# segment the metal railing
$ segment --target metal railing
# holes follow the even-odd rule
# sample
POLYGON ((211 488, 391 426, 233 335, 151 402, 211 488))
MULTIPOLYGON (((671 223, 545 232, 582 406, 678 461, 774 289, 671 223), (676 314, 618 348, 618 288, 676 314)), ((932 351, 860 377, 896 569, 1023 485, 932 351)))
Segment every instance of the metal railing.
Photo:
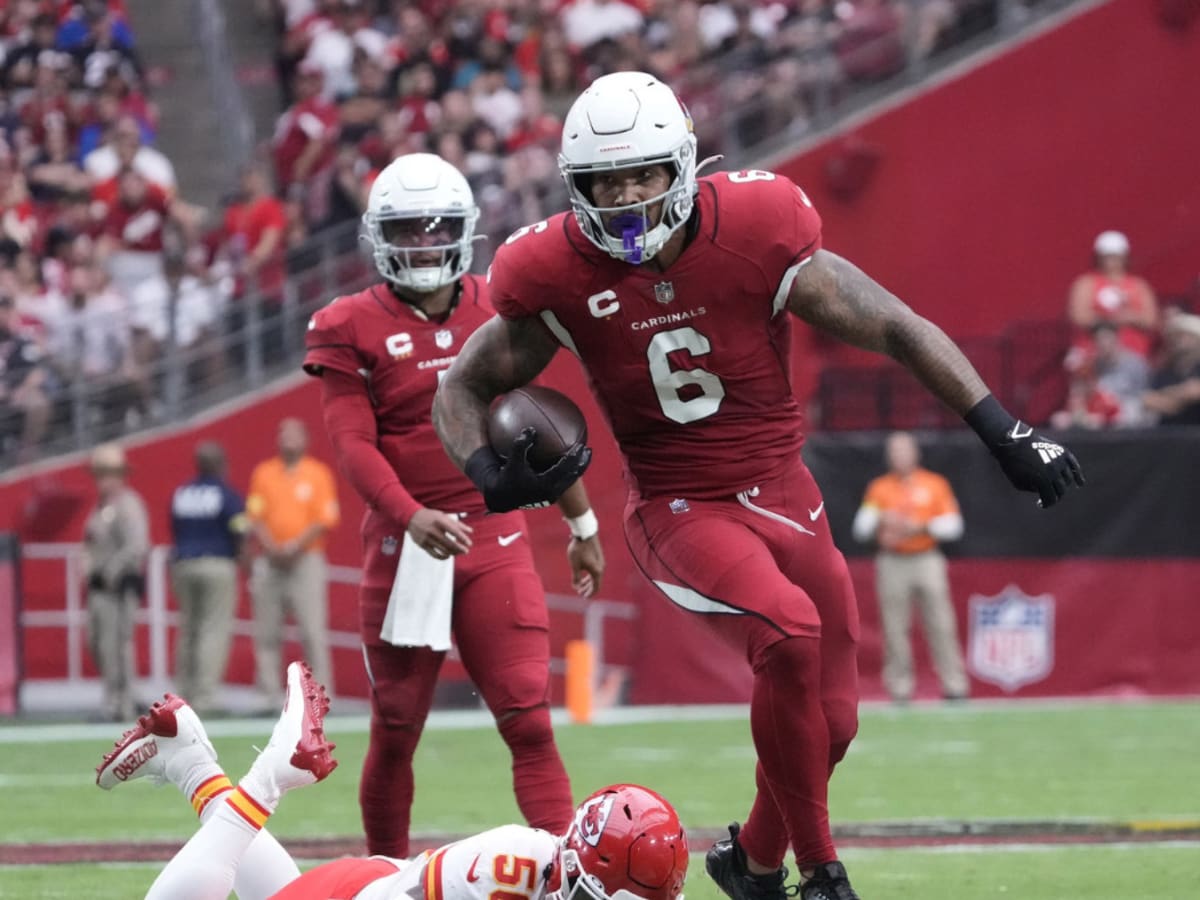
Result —
MULTIPOLYGON (((358 223, 351 221, 323 231, 289 252, 289 277, 282 299, 249 294, 228 302, 222 321, 200 346, 180 347, 171 331, 158 359, 129 379, 68 380, 55 398, 51 429, 39 449, 39 456, 76 450, 150 426, 178 420, 225 399, 251 391, 282 374, 295 371, 302 353, 304 328, 313 311, 339 295, 361 289, 376 277, 369 259, 357 248, 358 223)), ((737 73, 723 73, 721 56, 703 64, 679 86, 684 91, 695 90, 701 98, 693 107, 703 153, 724 152, 726 169, 747 166, 894 90, 913 83, 986 44, 1033 25, 1068 6, 1089 0, 983 0, 963 7, 983 11, 984 27, 972 26, 967 37, 931 57, 913 58, 888 78, 858 84, 815 78, 803 116, 789 123, 777 97, 765 90, 747 96, 737 73)), ((192 0, 197 36, 204 52, 229 164, 249 159, 253 144, 253 127, 234 75, 224 29, 224 16, 216 0, 192 0)), ((480 229, 490 240, 477 246, 474 269, 484 272, 496 247, 517 227, 566 208, 565 192, 556 174, 546 181, 527 184, 493 203, 483 200, 480 229)), ((820 46, 795 53, 797 62, 819 72, 832 47, 820 46)), ((0 469, 13 460, 11 444, 0 448, 0 469)), ((174 321, 174 297, 167 320, 174 321)))
MULTIPOLYGON (((39 688, 51 683, 59 696, 84 696, 97 687, 97 680, 85 677, 87 615, 81 544, 72 543, 29 543, 20 547, 23 562, 62 562, 62 607, 55 609, 26 609, 19 614, 19 628, 23 634, 32 628, 61 630, 66 651, 65 668, 58 677, 39 680, 39 688)), ((179 626, 179 616, 169 601, 169 569, 171 547, 158 544, 151 549, 146 567, 146 597, 135 615, 135 627, 146 629, 148 656, 137 668, 145 674, 138 678, 141 693, 160 694, 173 686, 169 649, 173 630, 179 626)), ((547 593, 547 605, 553 614, 580 617, 578 635, 592 645, 597 663, 593 672, 593 688, 598 688, 606 679, 627 674, 627 667, 610 661, 606 649, 606 629, 611 620, 632 621, 638 617, 638 606, 628 601, 597 599, 586 601, 575 596, 547 593)), ((361 570, 351 566, 331 565, 326 569, 329 586, 357 587, 361 570)), ((358 631, 330 628, 328 634, 330 648, 358 651, 362 643, 358 631)), ((253 620, 238 617, 234 622, 232 636, 253 639, 253 620)), ((550 661, 550 673, 558 675, 565 673, 565 660, 554 656, 550 661)), ((284 629, 284 641, 300 642, 298 628, 289 624, 284 629)), ((25 712, 38 711, 27 691, 22 707, 25 712)), ((452 650, 449 657, 457 659, 457 650, 452 650)), ((245 589, 239 578, 239 591, 245 589)))

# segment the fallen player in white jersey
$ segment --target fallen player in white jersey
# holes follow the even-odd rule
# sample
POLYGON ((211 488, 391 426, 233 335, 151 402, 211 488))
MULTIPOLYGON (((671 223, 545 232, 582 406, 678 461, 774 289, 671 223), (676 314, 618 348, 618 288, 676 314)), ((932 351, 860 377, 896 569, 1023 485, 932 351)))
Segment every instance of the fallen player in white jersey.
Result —
POLYGON ((406 860, 381 857, 353 857, 332 861, 301 874, 293 859, 264 826, 286 791, 323 780, 337 765, 322 725, 330 704, 325 691, 302 662, 288 666, 286 705, 268 744, 235 788, 227 777, 196 713, 180 698, 169 694, 123 735, 97 769, 97 785, 106 789, 137 778, 175 785, 191 802, 203 825, 158 875, 146 900, 224 900, 232 890, 240 900, 606 900, 680 900, 688 862, 686 836, 670 803, 652 791, 633 785, 614 785, 596 792, 579 806, 565 836, 517 825, 500 826, 406 860))

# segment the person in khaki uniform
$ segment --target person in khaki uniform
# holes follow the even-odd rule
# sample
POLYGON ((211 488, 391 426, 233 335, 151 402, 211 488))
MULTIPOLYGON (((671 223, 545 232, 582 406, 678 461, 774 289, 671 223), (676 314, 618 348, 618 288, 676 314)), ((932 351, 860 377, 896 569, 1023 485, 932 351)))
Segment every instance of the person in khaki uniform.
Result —
POLYGON ((124 452, 117 444, 101 444, 94 449, 91 458, 91 469, 98 495, 97 502, 85 522, 83 547, 87 594, 89 649, 103 681, 105 714, 118 721, 130 719, 136 710, 131 690, 135 670, 133 638, 134 617, 144 591, 144 569, 150 547, 148 515, 142 498, 126 484, 128 469, 124 452))
POLYGON ((246 511, 260 552, 253 564, 250 585, 254 609, 257 680, 264 704, 274 708, 282 701, 282 635, 286 614, 289 610, 298 625, 306 659, 312 668, 315 678, 332 690, 333 684, 327 634, 327 587, 324 535, 340 522, 334 475, 328 466, 306 454, 309 434, 301 421, 289 418, 279 422, 277 456, 259 463, 252 472, 246 511))
POLYGON ((968 684, 949 589, 946 560, 938 544, 961 538, 964 523, 948 480, 919 466, 920 454, 916 440, 907 432, 897 432, 888 436, 885 453, 889 472, 870 482, 853 524, 854 537, 860 541, 874 540, 878 546, 876 576, 884 638, 883 681, 893 700, 906 703, 913 695, 914 679, 910 637, 912 606, 915 599, 922 616, 927 640, 946 700, 962 700, 968 695, 968 684))
POLYGON ((237 564, 243 535, 247 526, 243 498, 225 479, 226 457, 221 445, 208 440, 197 445, 195 452, 196 477, 175 489, 171 503, 171 528, 174 547, 171 569, 172 588, 179 608, 180 621, 176 644, 175 677, 179 693, 198 711, 211 712, 215 707, 217 691, 225 672, 231 641, 237 594, 237 564))

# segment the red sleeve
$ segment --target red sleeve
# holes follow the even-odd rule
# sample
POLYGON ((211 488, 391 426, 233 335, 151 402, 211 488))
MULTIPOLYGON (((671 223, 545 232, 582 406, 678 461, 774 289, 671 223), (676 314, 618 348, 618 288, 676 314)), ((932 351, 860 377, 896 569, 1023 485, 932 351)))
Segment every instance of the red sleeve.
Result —
POLYGON ((302 364, 304 371, 311 375, 319 376, 326 370, 338 371, 358 378, 360 370, 367 367, 357 346, 349 304, 335 300, 315 313, 309 322, 305 337, 306 353, 302 364))
MULTIPOLYGON (((528 286, 528 274, 537 268, 531 269, 527 244, 531 240, 526 236, 536 225, 520 229, 512 234, 498 249, 488 270, 488 296, 496 312, 505 319, 524 318, 537 313, 531 306, 528 299, 536 295, 528 286)), ((544 228, 546 223, 538 223, 544 228)))
POLYGON ((322 377, 322 403, 324 422, 343 475, 367 505, 406 529, 411 518, 422 507, 403 486, 394 470, 378 449, 376 417, 363 380, 359 375, 330 370, 322 377))
POLYGON ((813 204, 801 188, 784 176, 760 170, 721 173, 713 178, 724 181, 718 185, 723 198, 721 206, 721 241, 739 245, 740 252, 757 261, 774 297, 772 313, 778 313, 786 302, 786 296, 801 265, 821 247, 822 221, 813 204))

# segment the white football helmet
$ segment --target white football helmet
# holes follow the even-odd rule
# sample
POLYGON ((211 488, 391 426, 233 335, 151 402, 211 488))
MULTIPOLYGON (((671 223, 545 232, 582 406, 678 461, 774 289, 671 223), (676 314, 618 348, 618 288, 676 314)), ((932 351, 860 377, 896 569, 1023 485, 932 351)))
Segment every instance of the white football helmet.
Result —
POLYGON ((620 72, 598 78, 576 100, 565 117, 559 166, 565 181, 573 209, 583 233, 598 247, 619 259, 638 265, 652 258, 691 214, 696 190, 696 141, 689 113, 671 89, 651 75, 638 72, 620 72), (590 194, 590 175, 596 171, 620 169, 649 164, 663 164, 672 170, 674 179, 666 192, 645 202, 602 210, 610 219, 607 227, 590 194), (661 201, 662 207, 657 223, 651 221, 648 208, 661 201))
POLYGON ((480 214, 467 180, 454 166, 434 154, 415 153, 398 157, 382 170, 372 186, 363 220, 367 238, 372 247, 375 265, 381 276, 394 285, 422 293, 432 292, 461 278, 469 269, 472 262, 474 231, 480 214))

